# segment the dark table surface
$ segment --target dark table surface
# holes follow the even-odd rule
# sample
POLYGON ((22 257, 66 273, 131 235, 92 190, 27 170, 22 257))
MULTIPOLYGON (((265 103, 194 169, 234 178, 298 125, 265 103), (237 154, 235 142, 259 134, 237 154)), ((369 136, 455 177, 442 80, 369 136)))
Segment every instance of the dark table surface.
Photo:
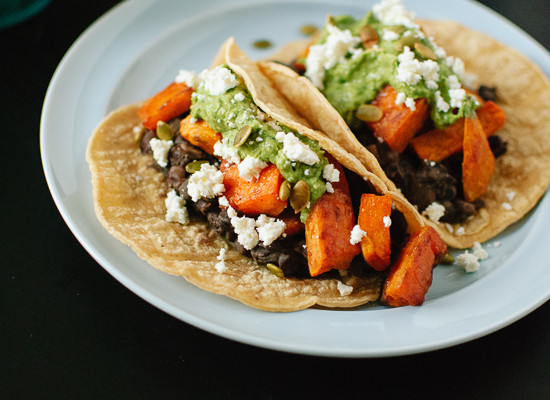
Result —
MULTIPOLYGON (((488 336, 449 348, 421 354, 391 358, 361 359, 324 358, 283 353, 242 344, 210 334, 178 320, 150 305, 120 284, 89 256, 66 226, 52 200, 43 175, 39 147, 39 120, 46 89, 57 65, 69 47, 93 21, 116 4, 115 0, 74 1, 54 0, 42 13, 17 26, 0 31, 0 89, 3 130, 2 156, 1 235, 2 248, 0 276, 0 399, 18 399, 205 398, 342 398, 355 394, 367 397, 396 398, 414 396, 455 399, 550 399, 550 304, 546 303, 519 321, 488 336)), ((482 1, 518 25, 549 49, 550 45, 550 4, 545 0, 522 1, 482 1)))

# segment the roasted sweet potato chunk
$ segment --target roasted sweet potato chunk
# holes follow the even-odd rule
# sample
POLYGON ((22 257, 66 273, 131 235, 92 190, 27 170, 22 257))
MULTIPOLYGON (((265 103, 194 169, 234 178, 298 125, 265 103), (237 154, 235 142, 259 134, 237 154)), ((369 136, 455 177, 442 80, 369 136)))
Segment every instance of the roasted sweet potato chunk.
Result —
POLYGON ((397 92, 392 86, 387 86, 380 91, 376 98, 371 104, 375 105, 381 109, 383 113, 382 118, 375 122, 369 122, 368 124, 373 130, 375 136, 387 143, 390 148, 395 151, 400 152, 404 151, 406 147, 423 125, 428 115, 429 107, 428 102, 424 99, 419 99, 415 100, 415 111, 411 110, 404 104, 394 104, 397 97, 397 92))
POLYGON ((215 143, 222 139, 222 135, 211 128, 205 120, 198 120, 193 123, 190 122, 191 116, 189 115, 180 122, 180 133, 187 141, 196 146, 201 148, 209 154, 213 154, 215 143))
POLYGON ((149 99, 138 109, 137 113, 143 124, 148 129, 155 130, 158 122, 162 121, 166 122, 188 111, 191 105, 191 96, 194 90, 183 83, 178 83, 174 82, 149 99))
POLYGON ((374 194, 362 194, 360 208, 358 218, 358 223, 360 227, 366 234, 361 241, 361 249, 365 261, 375 269, 379 271, 384 271, 390 265, 391 247, 390 229, 391 219, 389 219, 392 209, 392 198, 388 195, 379 196, 374 194))
POLYGON ((224 182, 225 190, 224 194, 232 207, 239 212, 252 216, 264 214, 274 217, 279 215, 287 207, 287 201, 282 201, 279 197, 279 189, 284 179, 275 164, 270 164, 260 172, 259 178, 248 181, 240 176, 237 164, 232 164, 222 163, 220 169, 224 174, 224 182))
POLYGON ((447 252, 447 247, 438 234, 431 226, 424 226, 413 234, 401 252, 398 259, 391 269, 384 285, 381 301, 387 305, 396 307, 410 305, 417 306, 423 304, 427 292, 432 282, 433 268, 439 264, 447 252))
POLYGON ((495 159, 488 142, 487 137, 478 118, 466 118, 464 122, 464 141, 463 148, 464 156, 462 166, 462 178, 464 197, 467 201, 473 202, 482 195, 485 191, 493 174, 495 166, 495 159))

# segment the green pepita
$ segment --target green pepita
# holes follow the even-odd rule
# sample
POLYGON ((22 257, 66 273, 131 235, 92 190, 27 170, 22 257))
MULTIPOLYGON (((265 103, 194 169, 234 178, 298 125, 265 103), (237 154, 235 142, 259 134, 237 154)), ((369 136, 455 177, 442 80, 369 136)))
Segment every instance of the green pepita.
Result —
POLYGON ((379 38, 378 34, 374 28, 369 25, 366 25, 361 28, 360 33, 360 38, 362 43, 365 48, 366 49, 368 49, 379 43, 379 38))
POLYGON ((310 189, 308 184, 303 180, 299 180, 294 186, 291 191, 289 199, 290 199, 290 203, 292 207, 297 214, 299 212, 307 206, 310 200, 310 189))
POLYGON ((285 201, 287 201, 289 199, 292 188, 290 182, 284 180, 280 187, 279 194, 279 196, 280 200, 285 201))
POLYGON ((398 52, 402 52, 405 46, 410 47, 408 48, 413 49, 415 45, 415 43, 420 42, 421 38, 411 35, 407 36, 404 36, 399 39, 396 43, 396 48, 398 52))
POLYGON ((394 25, 387 28, 385 29, 387 29, 399 35, 400 35, 407 29, 405 26, 401 25, 394 25))
POLYGON ((369 104, 365 104, 358 107, 356 111, 356 117, 361 120, 367 122, 375 122, 381 119, 383 115, 383 111, 378 107, 374 105, 369 104))
POLYGON ((144 134, 146 130, 145 127, 141 126, 137 126, 133 128, 134 140, 136 143, 140 143, 141 139, 142 139, 144 134))
POLYGON ((244 125, 238 132, 235 137, 233 142, 233 146, 237 148, 244 144, 250 135, 252 131, 252 128, 248 125, 244 125))
POLYGON ((435 61, 437 60, 437 56, 433 50, 429 47, 420 42, 416 42, 414 45, 415 50, 423 57, 427 59, 430 59, 435 61))
POLYGON ((303 25, 300 29, 300 31, 302 34, 310 36, 311 35, 315 34, 318 30, 318 28, 316 26, 312 25, 303 25))
POLYGON ((262 49, 269 48, 273 45, 272 44, 269 40, 258 40, 253 43, 253 47, 262 49))
POLYGON ((171 127, 166 123, 162 121, 157 122, 156 134, 159 139, 169 141, 167 140, 172 140, 174 136, 174 133, 171 127))
POLYGON ((208 161, 204 160, 195 160, 197 161, 193 161, 187 164, 185 167, 186 172, 191 173, 199 172, 203 164, 208 163, 208 161))
POLYGON ((284 277, 284 273, 282 269, 276 265, 272 263, 268 263, 267 262, 266 267, 270 272, 279 277, 282 278, 284 277))
POLYGON ((444 258, 443 257, 442 263, 447 264, 453 264, 455 261, 455 259, 452 254, 448 253, 447 253, 444 258))

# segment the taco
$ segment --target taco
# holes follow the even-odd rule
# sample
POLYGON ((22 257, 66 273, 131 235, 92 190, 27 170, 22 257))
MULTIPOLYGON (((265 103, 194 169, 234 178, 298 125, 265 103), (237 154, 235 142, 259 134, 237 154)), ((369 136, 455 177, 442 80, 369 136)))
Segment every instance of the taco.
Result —
POLYGON ((326 136, 310 128, 277 91, 254 63, 229 39, 222 47, 213 67, 199 75, 181 70, 174 82, 148 100, 115 110, 100 123, 89 141, 87 156, 92 176, 95 211, 100 221, 111 234, 132 248, 140 257, 159 270, 183 277, 198 287, 236 299, 250 306, 269 311, 293 311, 317 305, 328 307, 353 307, 381 299, 389 305, 421 304, 431 283, 433 269, 446 254, 446 247, 433 228, 425 226, 416 210, 397 192, 392 191, 356 158, 326 136))
POLYGON ((546 191, 550 180, 550 114, 547 107, 550 100, 550 82, 537 66, 516 51, 483 34, 450 21, 414 21, 413 14, 404 9, 400 1, 386 0, 378 4, 361 21, 349 16, 330 17, 320 35, 309 43, 294 43, 284 49, 274 58, 280 62, 262 61, 259 66, 276 87, 311 124, 355 155, 392 190, 398 189, 420 212, 426 223, 434 227, 449 246, 457 248, 466 248, 494 237, 533 208, 546 191))

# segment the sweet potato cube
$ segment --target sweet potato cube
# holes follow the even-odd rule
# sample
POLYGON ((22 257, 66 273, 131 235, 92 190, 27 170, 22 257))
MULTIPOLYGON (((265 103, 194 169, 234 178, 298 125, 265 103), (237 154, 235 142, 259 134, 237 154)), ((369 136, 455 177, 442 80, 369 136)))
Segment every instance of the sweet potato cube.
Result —
POLYGON ((463 148, 464 156, 462 166, 462 178, 464 197, 467 201, 473 202, 482 195, 485 191, 493 174, 495 166, 495 159, 488 142, 487 137, 478 118, 466 118, 464 122, 464 135, 463 148))
POLYGON ((253 216, 261 214, 265 214, 274 217, 279 215, 287 206, 287 201, 282 201, 279 197, 279 192, 280 186, 284 179, 276 165, 270 164, 260 172, 259 178, 248 181, 240 176, 237 164, 232 164, 222 163, 220 169, 224 174, 225 196, 233 208, 242 213, 253 216))
POLYGON ((304 223, 301 222, 299 214, 294 213, 291 209, 288 208, 282 212, 282 213, 276 217, 284 222, 286 226, 284 233, 287 236, 291 236, 295 235, 304 231, 305 227, 304 223))
POLYGON ((222 135, 211 128, 205 120, 198 120, 191 124, 191 116, 189 115, 180 122, 180 133, 187 141, 196 146, 201 148, 209 154, 213 154, 215 143, 222 139, 222 135))
POLYGON ((423 125, 428 115, 429 107, 428 102, 424 99, 419 99, 415 100, 415 111, 411 110, 404 104, 394 104, 397 97, 397 92, 392 86, 387 86, 380 91, 376 98, 371 104, 375 105, 381 109, 383 113, 382 119, 367 124, 373 129, 374 136, 387 143, 390 148, 395 151, 400 152, 404 151, 406 147, 423 125))
POLYGON ((379 271, 385 270, 390 264, 391 249, 390 226, 391 220, 387 221, 391 214, 392 206, 392 198, 388 195, 379 196, 374 194, 362 194, 360 208, 358 218, 358 223, 360 227, 366 234, 361 241, 361 249, 365 261, 375 269, 379 271))
POLYGON ((431 285, 432 281, 433 268, 441 262, 447 251, 447 247, 438 234, 431 226, 424 226, 413 234, 401 252, 398 259, 391 269, 384 285, 381 301, 387 305, 396 307, 410 305, 416 306, 420 305, 424 302, 426 293, 431 285))
POLYGON ((350 234, 355 224, 355 218, 350 195, 339 189, 335 189, 334 193, 324 193, 317 201, 313 207, 305 223, 305 231, 309 270, 311 276, 316 276, 332 269, 347 269, 356 255, 360 253, 360 248, 358 244, 352 245, 350 241, 350 234))
POLYGON ((162 121, 166 122, 188 111, 191 105, 191 96, 194 90, 186 85, 187 84, 174 82, 149 99, 138 109, 137 113, 146 129, 155 130, 158 122, 162 121))

